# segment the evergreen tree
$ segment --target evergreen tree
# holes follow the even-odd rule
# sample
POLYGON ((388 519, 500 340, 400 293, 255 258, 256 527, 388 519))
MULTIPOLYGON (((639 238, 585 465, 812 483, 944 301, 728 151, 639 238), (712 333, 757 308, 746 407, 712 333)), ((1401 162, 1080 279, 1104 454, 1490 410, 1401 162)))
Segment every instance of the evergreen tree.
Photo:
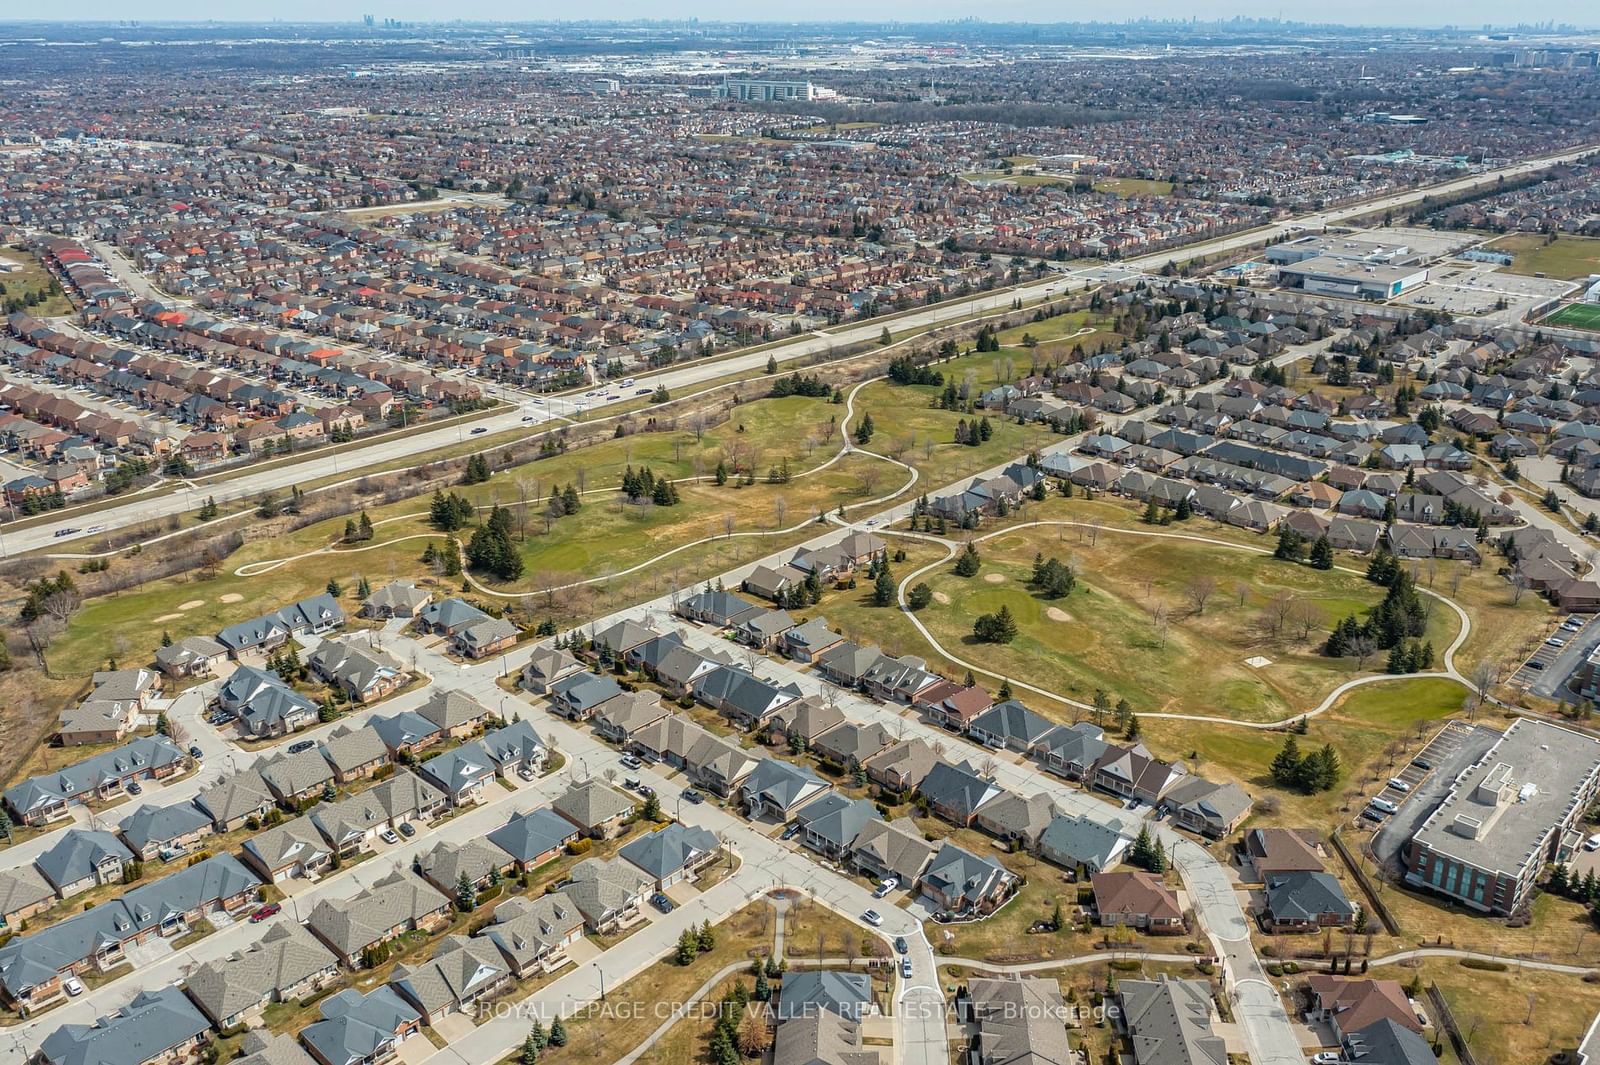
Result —
POLYGON ((963 551, 958 558, 953 571, 957 576, 968 577, 974 576, 979 572, 981 560, 973 543, 968 541, 963 551))
POLYGON ((548 1045, 557 1048, 567 1045, 569 1037, 562 1019, 559 1015, 552 1019, 548 1035, 548 1045))
POLYGON ((1283 746, 1270 764, 1270 771, 1274 781, 1281 786, 1295 786, 1300 778, 1302 757, 1299 751, 1298 745, 1293 735, 1289 735, 1285 739, 1283 746))
POLYGON ((1310 563, 1313 568, 1321 570, 1332 570, 1334 563, 1334 552, 1326 535, 1321 535, 1313 544, 1310 555, 1310 563))

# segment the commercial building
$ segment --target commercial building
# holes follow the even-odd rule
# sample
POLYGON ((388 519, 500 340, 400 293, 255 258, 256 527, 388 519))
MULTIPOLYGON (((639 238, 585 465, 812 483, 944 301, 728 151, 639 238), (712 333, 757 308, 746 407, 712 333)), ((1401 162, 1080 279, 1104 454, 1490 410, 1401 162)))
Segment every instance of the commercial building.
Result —
POLYGON ((1298 262, 1279 266, 1278 275, 1281 284, 1313 294, 1367 300, 1387 300, 1425 283, 1428 277, 1427 268, 1415 266, 1395 266, 1379 263, 1346 260, 1329 255, 1320 255, 1298 262))
POLYGON ((792 81, 737 78, 727 76, 718 92, 719 98, 749 101, 811 101, 817 98, 819 90, 809 81, 792 81))
POLYGON ((1579 822, 1600 787, 1600 740, 1542 721, 1524 718, 1516 720, 1482 758, 1458 777, 1440 803, 1419 826, 1406 848, 1406 881, 1492 915, 1511 915, 1524 904, 1542 867, 1548 862, 1564 860, 1580 842, 1579 822))

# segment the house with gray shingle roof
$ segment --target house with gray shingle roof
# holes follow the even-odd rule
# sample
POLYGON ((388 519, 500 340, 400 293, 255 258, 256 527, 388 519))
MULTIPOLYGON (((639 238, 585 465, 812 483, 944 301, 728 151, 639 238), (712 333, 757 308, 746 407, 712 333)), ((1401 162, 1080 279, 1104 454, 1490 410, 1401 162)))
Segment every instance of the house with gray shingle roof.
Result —
POLYGON ((1039 837, 1038 850, 1042 857, 1071 871, 1083 865, 1091 874, 1109 869, 1119 864, 1133 841, 1118 828, 1088 817, 1069 815, 1054 818, 1039 837))
POLYGON ((1157 981, 1119 981, 1118 990, 1122 1010, 1136 1065, 1228 1065, 1229 1057, 1224 1040, 1214 1033, 1215 1008, 1210 983, 1200 980, 1174 980, 1164 975, 1157 981))
POLYGON ((663 828, 630 841, 619 850, 618 854, 653 880, 657 891, 664 891, 676 884, 690 878, 715 859, 720 849, 720 841, 715 834, 705 829, 672 822, 663 828))
POLYGON ((196 1052, 208 1038, 210 1023, 179 989, 170 986, 154 991, 140 991, 126 1006, 89 1024, 61 1024, 43 1038, 35 1060, 41 1065, 142 1065, 154 1061, 183 1061, 196 1052))
POLYGON ((296 1001, 329 986, 338 976, 337 957, 319 940, 300 924, 278 921, 251 948, 202 965, 186 978, 183 989, 221 1031, 259 1018, 262 1010, 270 1003, 296 1001))
POLYGON ((176 776, 187 763, 185 754, 165 735, 136 738, 124 746, 92 756, 72 765, 27 779, 5 790, 3 797, 14 818, 23 824, 36 826, 67 817, 71 805, 114 798, 125 795, 128 782, 176 776))
POLYGON ((195 801, 197 806, 212 819, 213 825, 218 832, 228 832, 244 826, 249 817, 261 818, 275 806, 276 800, 267 784, 255 769, 245 769, 200 790, 195 801))
POLYGON ((338 955, 342 963, 349 968, 363 967, 362 952, 412 930, 434 930, 447 921, 451 902, 449 898, 419 878, 397 871, 348 899, 323 898, 312 911, 306 922, 307 926, 338 955))
POLYGON ((922 874, 917 886, 919 890, 943 910, 953 913, 989 913, 1007 898, 1018 881, 1018 877, 996 862, 946 842, 938 850, 922 874))
POLYGON ((555 682, 584 671, 585 667, 581 661, 567 650, 549 647, 535 649, 521 673, 521 687, 538 694, 546 694, 555 682))
POLYGON ((333 781, 333 770, 317 749, 311 749, 292 754, 282 753, 257 763, 259 774, 280 802, 289 808, 303 800, 322 793, 323 789, 333 781))
POLYGON ((497 873, 502 876, 516 864, 512 857, 489 839, 470 839, 465 841, 442 841, 416 859, 415 870, 443 893, 453 897, 464 874, 473 885, 481 888, 493 883, 497 873))
POLYGON ((918 789, 935 815, 960 827, 970 827, 978 809, 1003 793, 1002 789, 981 775, 967 762, 956 765, 939 761, 925 776, 918 789))
POLYGON ((336 781, 342 784, 370 777, 389 762, 389 752, 378 732, 368 724, 358 728, 344 724, 337 727, 321 744, 321 753, 332 769, 336 781))
POLYGON ((414 582, 409 580, 395 580, 373 592, 363 603, 361 614, 365 617, 380 619, 413 617, 421 609, 431 602, 433 594, 430 590, 418 588, 414 582))
POLYGON ((609 859, 587 858, 573 867, 565 892, 582 914, 587 927, 595 933, 607 934, 631 924, 642 916, 642 904, 647 895, 654 890, 652 879, 636 867, 620 858, 609 859))
POLYGON ((848 854, 855 841, 869 822, 880 818, 874 803, 864 799, 852 799, 837 793, 829 793, 806 804, 795 816, 794 822, 802 826, 801 841, 803 845, 830 858, 838 858, 848 854))
POLYGON ((323 592, 252 620, 227 627, 217 634, 216 639, 235 657, 247 651, 268 651, 284 643, 293 636, 321 634, 344 624, 345 615, 335 598, 323 592))
POLYGON ((385 984, 365 994, 353 988, 342 990, 324 1001, 321 1006, 322 1019, 306 1027, 300 1034, 301 1041, 321 1065, 361 1065, 387 1061, 396 1056, 398 1045, 406 1039, 415 1037, 422 1027, 421 1013, 390 986, 385 984))
POLYGON ((451 1013, 468 1013, 476 1004, 493 996, 505 988, 512 978, 510 969, 493 944, 461 936, 450 936, 445 938, 431 958, 424 962, 397 966, 389 984, 407 1001, 417 1007, 426 1023, 432 1025, 451 1013))
POLYGON ((496 947, 519 979, 560 968, 567 961, 567 948, 583 936, 584 918, 574 903, 562 891, 553 891, 537 897, 513 896, 500 903, 494 910, 493 922, 476 934, 496 947))
POLYGON ((974 821, 977 827, 1000 839, 1021 845, 1030 850, 1035 850, 1040 837, 1058 812, 1048 795, 1040 793, 1027 797, 1007 792, 1001 794, 977 809, 974 821))
POLYGON ((147 804, 141 806, 120 823, 118 831, 123 841, 142 860, 156 859, 164 849, 183 850, 213 832, 212 820, 191 801, 164 807, 147 804))
POLYGON ((575 721, 584 721, 593 716, 602 705, 622 694, 621 687, 612 675, 580 672, 558 681, 550 686, 551 711, 575 721))
POLYGON ((1260 917, 1263 927, 1274 933, 1311 933, 1327 928, 1343 928, 1352 926, 1356 919, 1357 908, 1346 896, 1338 880, 1326 872, 1318 870, 1275 873, 1266 878, 1260 917))
POLYGON ((769 757, 761 761, 738 789, 738 799, 747 816, 753 820, 768 819, 782 822, 787 821, 804 805, 831 789, 830 784, 806 767, 769 757))
POLYGON ((575 784, 553 802, 551 808, 583 832, 597 838, 611 837, 626 818, 634 812, 636 805, 632 798, 600 781, 592 779, 582 784, 575 784))
POLYGON ((133 852, 112 833, 101 830, 72 828, 63 833, 58 842, 35 858, 34 865, 55 890, 59 898, 65 899, 99 886, 121 882, 126 864, 136 860, 133 852))
POLYGON ((859 1021, 875 1010, 870 975, 863 973, 818 969, 808 969, 793 972, 785 976, 776 1009, 778 1019, 782 1022, 824 1011, 830 1012, 848 1020, 859 1021))
POLYGON ((245 841, 241 848, 242 860, 268 883, 278 883, 291 879, 318 875, 331 868, 335 848, 318 830, 309 819, 296 817, 268 828, 245 841))
POLYGON ((438 602, 431 602, 416 613, 416 625, 420 630, 443 636, 452 636, 470 626, 491 619, 487 613, 459 598, 452 597, 438 602))
POLYGON ((0 873, 0 928, 13 932, 21 922, 52 907, 57 901, 54 890, 33 865, 25 865, 0 873))
POLYGON ((507 823, 488 833, 487 839, 510 856, 516 863, 519 871, 529 871, 555 859, 566 845, 579 838, 581 830, 569 820, 549 809, 541 808, 512 816, 507 823))

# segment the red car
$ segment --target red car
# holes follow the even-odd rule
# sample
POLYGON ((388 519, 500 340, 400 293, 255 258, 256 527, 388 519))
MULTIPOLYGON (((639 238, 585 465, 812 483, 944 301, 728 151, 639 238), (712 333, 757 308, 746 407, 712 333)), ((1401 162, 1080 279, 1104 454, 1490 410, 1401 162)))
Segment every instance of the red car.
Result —
POLYGON ((265 920, 281 912, 281 905, 277 903, 270 903, 259 907, 249 918, 250 922, 255 923, 265 920))

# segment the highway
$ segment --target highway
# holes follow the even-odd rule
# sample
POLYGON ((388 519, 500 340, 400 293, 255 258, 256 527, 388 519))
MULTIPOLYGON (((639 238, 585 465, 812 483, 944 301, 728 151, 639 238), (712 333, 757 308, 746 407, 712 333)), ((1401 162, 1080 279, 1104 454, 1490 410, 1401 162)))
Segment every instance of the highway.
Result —
MULTIPOLYGON (((1113 263, 1055 271, 1038 280, 909 313, 891 321, 870 320, 796 338, 759 351, 676 366, 638 378, 634 390, 663 385, 676 396, 714 379, 763 368, 769 356, 782 363, 829 353, 853 344, 875 341, 886 323, 896 332, 930 330, 979 313, 1005 311, 1016 298, 1037 298, 1092 284, 1124 280, 1175 262, 1227 253, 1305 230, 1315 230, 1374 212, 1407 208, 1427 197, 1443 197, 1505 178, 1512 179, 1573 160, 1595 149, 1584 147, 1417 189, 1393 193, 1373 200, 1286 219, 1273 225, 1113 263)), ((221 502, 247 498, 340 474, 357 477, 361 471, 468 441, 471 435, 466 426, 449 426, 404 434, 333 454, 314 454, 301 461, 243 474, 210 487, 199 477, 192 491, 139 498, 85 515, 66 515, 23 529, 5 531, 0 557, 58 547, 76 539, 195 510, 208 494, 221 502)), ((522 428, 533 434, 597 401, 578 392, 540 400, 529 397, 471 425, 486 435, 522 428)), ((136 292, 167 300, 121 256, 105 248, 106 265, 136 292)), ((618 385, 605 390, 622 398, 618 385)))

